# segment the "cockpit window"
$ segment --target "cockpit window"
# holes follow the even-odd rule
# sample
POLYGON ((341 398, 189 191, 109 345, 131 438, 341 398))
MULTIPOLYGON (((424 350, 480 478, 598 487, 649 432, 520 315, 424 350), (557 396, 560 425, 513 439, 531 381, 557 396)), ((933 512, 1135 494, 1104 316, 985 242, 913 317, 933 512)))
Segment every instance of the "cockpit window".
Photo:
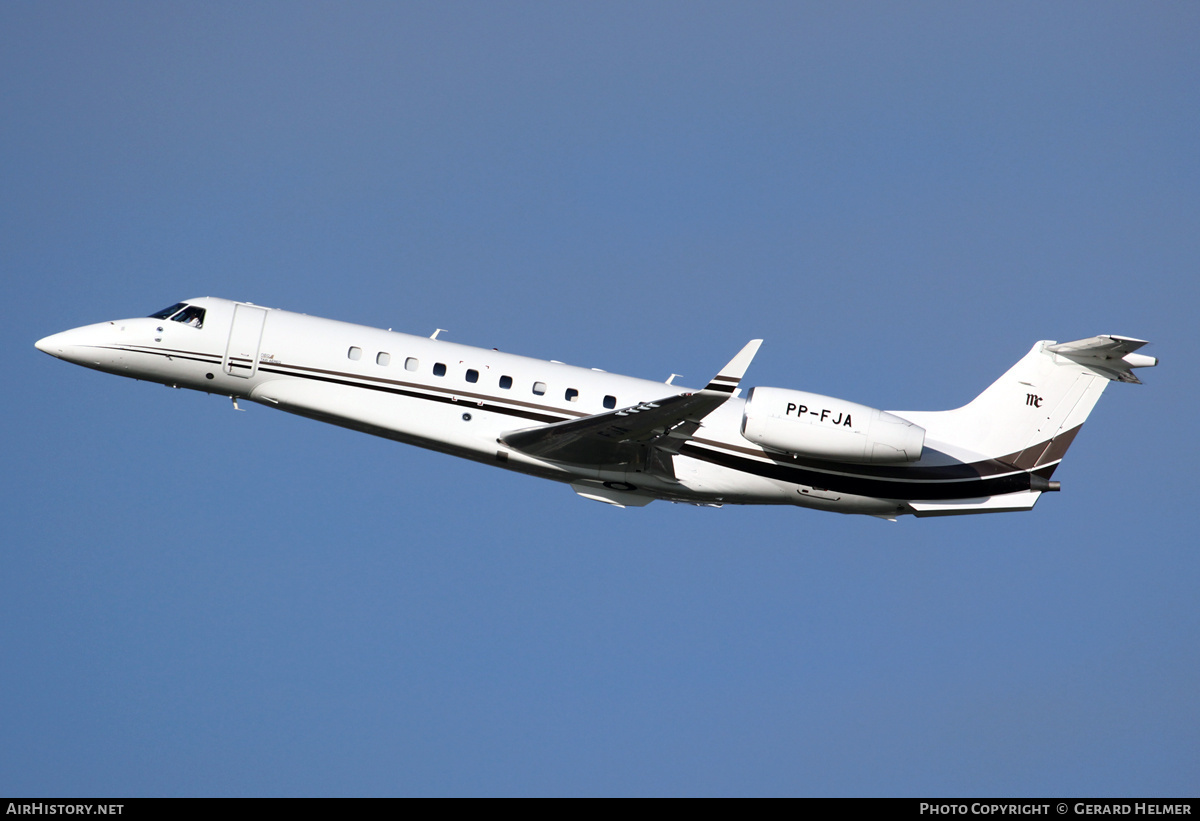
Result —
POLYGON ((186 303, 175 303, 170 307, 158 312, 151 314, 149 318, 166 319, 187 306, 186 303))
POLYGON ((205 309, 194 306, 188 306, 170 319, 188 325, 195 328, 202 328, 205 314, 205 309))
POLYGON ((205 309, 195 306, 190 306, 186 303, 177 303, 171 307, 150 315, 150 318, 164 320, 169 318, 175 321, 197 328, 202 328, 205 315, 205 309))

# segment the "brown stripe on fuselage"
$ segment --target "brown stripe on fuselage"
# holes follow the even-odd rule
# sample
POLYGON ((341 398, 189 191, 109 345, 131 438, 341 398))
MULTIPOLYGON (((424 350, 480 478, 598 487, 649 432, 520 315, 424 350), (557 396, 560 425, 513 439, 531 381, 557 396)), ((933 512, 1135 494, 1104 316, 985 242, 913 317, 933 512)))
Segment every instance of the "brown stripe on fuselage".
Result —
POLYGON ((1082 424, 1049 439, 1035 444, 1015 453, 999 457, 999 461, 1009 464, 1021 470, 1032 470, 1037 467, 1059 462, 1063 457, 1081 428, 1082 424))

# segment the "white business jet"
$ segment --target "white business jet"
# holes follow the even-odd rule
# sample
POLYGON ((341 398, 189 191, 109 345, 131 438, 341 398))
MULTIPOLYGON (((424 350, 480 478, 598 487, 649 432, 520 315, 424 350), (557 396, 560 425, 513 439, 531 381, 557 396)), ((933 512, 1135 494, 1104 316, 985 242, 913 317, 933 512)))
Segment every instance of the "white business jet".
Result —
POLYGON ((181 302, 148 317, 100 323, 55 334, 36 342, 37 348, 60 359, 114 374, 212 393, 252 402, 394 440, 569 484, 579 496, 623 507, 645 505, 657 499, 708 506, 731 504, 785 504, 886 518, 1029 510, 1043 492, 1060 489, 1051 476, 1109 381, 1139 382, 1132 369, 1157 365, 1157 359, 1135 352, 1145 341, 1109 335, 1065 343, 1042 341, 972 402, 955 410, 935 412, 884 411, 805 391, 757 387, 742 398, 738 387, 762 340, 752 340, 701 390, 656 382, 457 344, 442 339, 408 335, 216 298, 181 302))

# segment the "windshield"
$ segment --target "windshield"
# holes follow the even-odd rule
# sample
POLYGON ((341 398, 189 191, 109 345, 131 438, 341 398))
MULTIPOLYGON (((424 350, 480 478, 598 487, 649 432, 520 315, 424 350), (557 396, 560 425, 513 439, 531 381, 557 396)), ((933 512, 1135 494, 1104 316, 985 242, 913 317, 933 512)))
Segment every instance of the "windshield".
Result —
POLYGON ((205 309, 195 306, 190 306, 185 303, 176 303, 175 305, 150 315, 150 318, 161 319, 168 319, 197 328, 202 328, 205 315, 205 309))
POLYGON ((166 319, 180 310, 186 307, 186 303, 177 303, 169 307, 156 313, 152 313, 149 317, 159 319, 166 319))
POLYGON ((172 320, 178 322, 197 328, 202 327, 205 313, 204 309, 194 306, 189 306, 171 318, 172 320))

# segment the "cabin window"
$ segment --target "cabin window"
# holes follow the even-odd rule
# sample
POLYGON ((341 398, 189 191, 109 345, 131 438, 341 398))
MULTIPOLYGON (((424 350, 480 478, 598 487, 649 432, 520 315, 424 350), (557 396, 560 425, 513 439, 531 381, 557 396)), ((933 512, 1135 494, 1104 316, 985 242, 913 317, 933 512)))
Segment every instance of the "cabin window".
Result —
POLYGON ((359 347, 353 346, 348 349, 348 357, 350 360, 357 361, 361 359, 362 353, 362 349, 359 347))
POLYGON ((405 370, 414 372, 418 370, 419 363, 416 357, 408 357, 405 361, 405 370))
POLYGON ((546 383, 538 381, 533 384, 532 392, 536 395, 540 396, 545 394, 547 390, 546 383))
POLYGON ((433 367, 433 375, 440 377, 445 376, 447 369, 446 365, 443 363, 435 363, 433 367))
POLYGON ((511 389, 513 382, 512 377, 507 375, 502 375, 499 380, 499 387, 502 389, 511 389))
POLYGON ((616 398, 611 395, 606 395, 603 400, 603 407, 607 409, 614 409, 616 406, 616 398))
POLYGON ((565 399, 570 402, 576 402, 578 399, 579 393, 577 389, 572 388, 568 388, 565 392, 565 399))
POLYGON ((479 379, 479 371, 472 369, 468 369, 465 376, 467 383, 477 383, 479 379))
POLYGON ((377 364, 383 366, 388 366, 390 363, 390 353, 386 352, 378 352, 376 359, 377 364))

